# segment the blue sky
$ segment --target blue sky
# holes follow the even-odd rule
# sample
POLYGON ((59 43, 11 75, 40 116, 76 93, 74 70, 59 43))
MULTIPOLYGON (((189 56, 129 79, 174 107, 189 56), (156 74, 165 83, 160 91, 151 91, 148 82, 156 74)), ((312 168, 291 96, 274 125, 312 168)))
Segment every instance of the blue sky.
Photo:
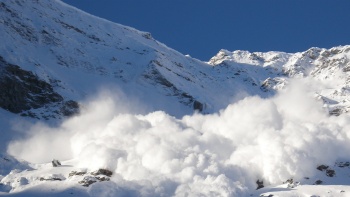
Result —
POLYGON ((196 58, 206 61, 216 54, 220 49, 258 51, 278 51, 293 52, 304 51, 313 46, 318 47, 330 48, 334 46, 350 44, 350 0, 344 0, 259 0, 230 0, 147 0, 62 0, 65 2, 94 15, 144 31, 150 32, 154 38, 172 48, 196 58))

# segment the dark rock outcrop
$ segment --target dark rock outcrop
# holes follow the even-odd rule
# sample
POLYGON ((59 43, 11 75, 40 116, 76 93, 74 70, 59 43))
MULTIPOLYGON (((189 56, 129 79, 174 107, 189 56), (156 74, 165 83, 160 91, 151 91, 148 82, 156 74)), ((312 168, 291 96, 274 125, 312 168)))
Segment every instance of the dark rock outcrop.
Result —
POLYGON ((57 167, 62 165, 61 164, 59 160, 54 159, 52 162, 53 167, 57 167))
POLYGON ((325 165, 321 165, 317 167, 317 169, 323 172, 325 172, 326 176, 330 177, 334 177, 336 175, 335 170, 331 169, 329 166, 325 165))
POLYGON ((12 113, 21 114, 21 116, 27 116, 35 118, 43 118, 47 119, 54 118, 58 118, 64 116, 70 116, 79 113, 79 104, 75 101, 71 100, 65 101, 63 97, 54 90, 52 83, 53 81, 54 85, 57 81, 50 79, 49 83, 39 78, 37 75, 30 71, 24 70, 18 66, 8 62, 0 55, 0 107, 12 113), (45 108, 46 113, 37 114, 31 110, 39 109, 40 108, 45 108))
POLYGON ((263 188, 264 186, 263 180, 260 181, 259 178, 256 182, 257 186, 256 190, 257 188, 257 190, 263 188))
MULTIPOLYGON (((96 182, 109 181, 110 181, 110 177, 112 176, 113 172, 107 169, 99 169, 99 170, 89 173, 94 176, 84 176, 83 180, 79 181, 78 183, 85 187, 89 187, 92 184, 96 182)), ((85 175, 85 172, 78 173, 74 171, 70 173, 69 176, 81 175, 85 175)))
POLYGON ((79 112, 79 105, 76 101, 71 100, 63 102, 62 106, 60 108, 60 112, 65 116, 71 116, 75 114, 78 114, 79 112))
POLYGON ((323 183, 323 181, 321 180, 316 180, 314 184, 315 185, 319 185, 323 183))
POLYGON ((350 162, 346 161, 347 162, 336 162, 336 164, 335 165, 341 168, 343 168, 348 167, 349 169, 350 163, 350 162))
POLYGON ((200 102, 196 100, 195 100, 193 104, 193 109, 197 111, 202 112, 204 108, 204 105, 200 102))
POLYGON ((89 176, 85 176, 82 181, 79 181, 78 183, 85 187, 88 187, 92 184, 98 181, 99 180, 95 177, 89 176))
POLYGON ((27 110, 40 108, 47 104, 60 102, 63 101, 63 97, 54 91, 50 84, 40 79, 36 75, 31 72, 23 70, 19 66, 11 64, 5 61, 3 57, 0 56, 0 85, 1 89, 0 94, 0 107, 11 112, 16 113, 20 113, 27 110))
POLYGON ((95 176, 100 175, 104 175, 109 177, 112 176, 113 172, 107 169, 100 169, 98 170, 90 173, 95 176))
POLYGON ((87 173, 83 171, 77 172, 79 171, 73 171, 69 173, 69 177, 78 176, 82 176, 86 174, 87 173))

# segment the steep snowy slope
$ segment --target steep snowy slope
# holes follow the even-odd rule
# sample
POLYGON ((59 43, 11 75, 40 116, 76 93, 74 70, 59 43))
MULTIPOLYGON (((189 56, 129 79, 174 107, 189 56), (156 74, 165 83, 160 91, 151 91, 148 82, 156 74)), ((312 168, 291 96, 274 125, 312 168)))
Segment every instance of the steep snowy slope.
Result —
MULTIPOLYGON (((229 73, 215 69, 209 65, 183 55, 154 40, 149 33, 143 32, 94 17, 56 1, 20 1, 10 2, 2 1, 1 6, 1 33, 3 42, 0 49, 2 67, 17 66, 21 69, 32 73, 50 89, 37 92, 21 87, 21 91, 29 92, 26 100, 32 104, 15 110, 10 107, 14 103, 24 102, 8 98, 9 102, 1 107, 12 112, 42 118, 57 117, 46 113, 54 111, 64 115, 63 110, 55 110, 55 106, 64 107, 67 101, 78 101, 109 85, 119 88, 130 97, 142 98, 144 104, 152 110, 161 109, 179 117, 192 111, 195 100, 202 104, 207 103, 211 112, 224 107, 229 103, 230 97, 234 96, 236 89, 248 90, 252 93, 257 94, 258 88, 243 87, 232 89, 225 88, 237 83, 230 79, 226 79, 229 73), (59 94, 60 96, 46 101, 30 98, 32 94, 41 94, 45 96, 59 94), (50 106, 46 111, 43 106, 50 106), (29 110, 38 108, 42 110, 29 110), (220 77, 214 76, 221 73, 220 77)), ((14 93, 13 97, 24 97, 14 93)))

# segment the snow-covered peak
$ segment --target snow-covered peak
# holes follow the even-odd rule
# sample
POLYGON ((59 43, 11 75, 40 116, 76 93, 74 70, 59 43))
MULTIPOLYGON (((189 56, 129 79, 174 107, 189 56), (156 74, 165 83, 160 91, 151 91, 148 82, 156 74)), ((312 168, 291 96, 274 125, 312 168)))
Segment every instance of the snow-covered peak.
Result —
MULTIPOLYGON (((348 77, 348 73, 350 66, 350 46, 339 46, 329 49, 313 47, 303 52, 292 53, 276 52, 256 52, 252 53, 247 51, 240 51, 240 50, 231 52, 226 50, 220 50, 218 54, 213 57, 208 63, 216 67, 218 66, 225 65, 231 68, 237 68, 242 66, 251 71, 258 68, 266 68, 258 72, 258 77, 255 73, 255 78, 259 78, 262 82, 262 89, 267 91, 269 89, 279 90, 284 88, 290 78, 310 78, 319 80, 326 84, 328 88, 325 90, 321 88, 316 92, 316 95, 323 95, 317 97, 323 100, 330 111, 334 110, 339 112, 347 112, 349 104, 347 91, 349 83, 348 77), (252 66, 259 66, 257 67, 250 67, 252 66)), ((254 72, 248 75, 254 76, 254 72)))
POLYGON ((218 54, 211 58, 208 63, 215 66, 223 62, 224 61, 230 61, 243 64, 257 65, 262 66, 267 66, 277 62, 280 62, 284 60, 290 56, 291 54, 286 53, 282 52, 277 52, 273 51, 264 53, 262 52, 254 52, 252 53, 248 51, 237 50, 232 52, 223 49, 218 52, 218 54))

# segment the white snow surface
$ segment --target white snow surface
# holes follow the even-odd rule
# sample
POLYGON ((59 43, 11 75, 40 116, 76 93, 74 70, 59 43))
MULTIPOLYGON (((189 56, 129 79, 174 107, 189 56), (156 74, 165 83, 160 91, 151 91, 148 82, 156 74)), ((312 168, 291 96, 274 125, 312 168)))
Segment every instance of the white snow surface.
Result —
MULTIPOLYGON (((2 40, 0 55, 7 61, 33 73, 53 86, 54 90, 67 99, 79 101, 82 113, 66 119, 34 120, 0 109, 0 127, 2 134, 0 150, 0 195, 25 196, 277 196, 350 196, 350 117, 347 112, 349 108, 349 68, 350 46, 341 46, 330 49, 313 48, 299 53, 230 51, 222 50, 206 63, 177 52, 152 38, 150 34, 92 16, 57 0, 29 1, 25 0, 11 1, 0 0, 0 29, 2 40), (200 101, 204 105, 203 113, 193 112, 193 101, 200 101), (101 169, 108 169, 113 173, 111 177, 91 173, 101 169), (52 167, 51 162, 54 158, 63 163, 58 167, 52 167), (256 190, 258 180, 263 182, 264 188, 256 190), (93 181, 91 185, 84 187, 81 181, 93 181), (72 171, 82 172, 78 175, 72 175, 72 171)), ((44 116, 52 113, 49 106, 30 110, 44 116)))

